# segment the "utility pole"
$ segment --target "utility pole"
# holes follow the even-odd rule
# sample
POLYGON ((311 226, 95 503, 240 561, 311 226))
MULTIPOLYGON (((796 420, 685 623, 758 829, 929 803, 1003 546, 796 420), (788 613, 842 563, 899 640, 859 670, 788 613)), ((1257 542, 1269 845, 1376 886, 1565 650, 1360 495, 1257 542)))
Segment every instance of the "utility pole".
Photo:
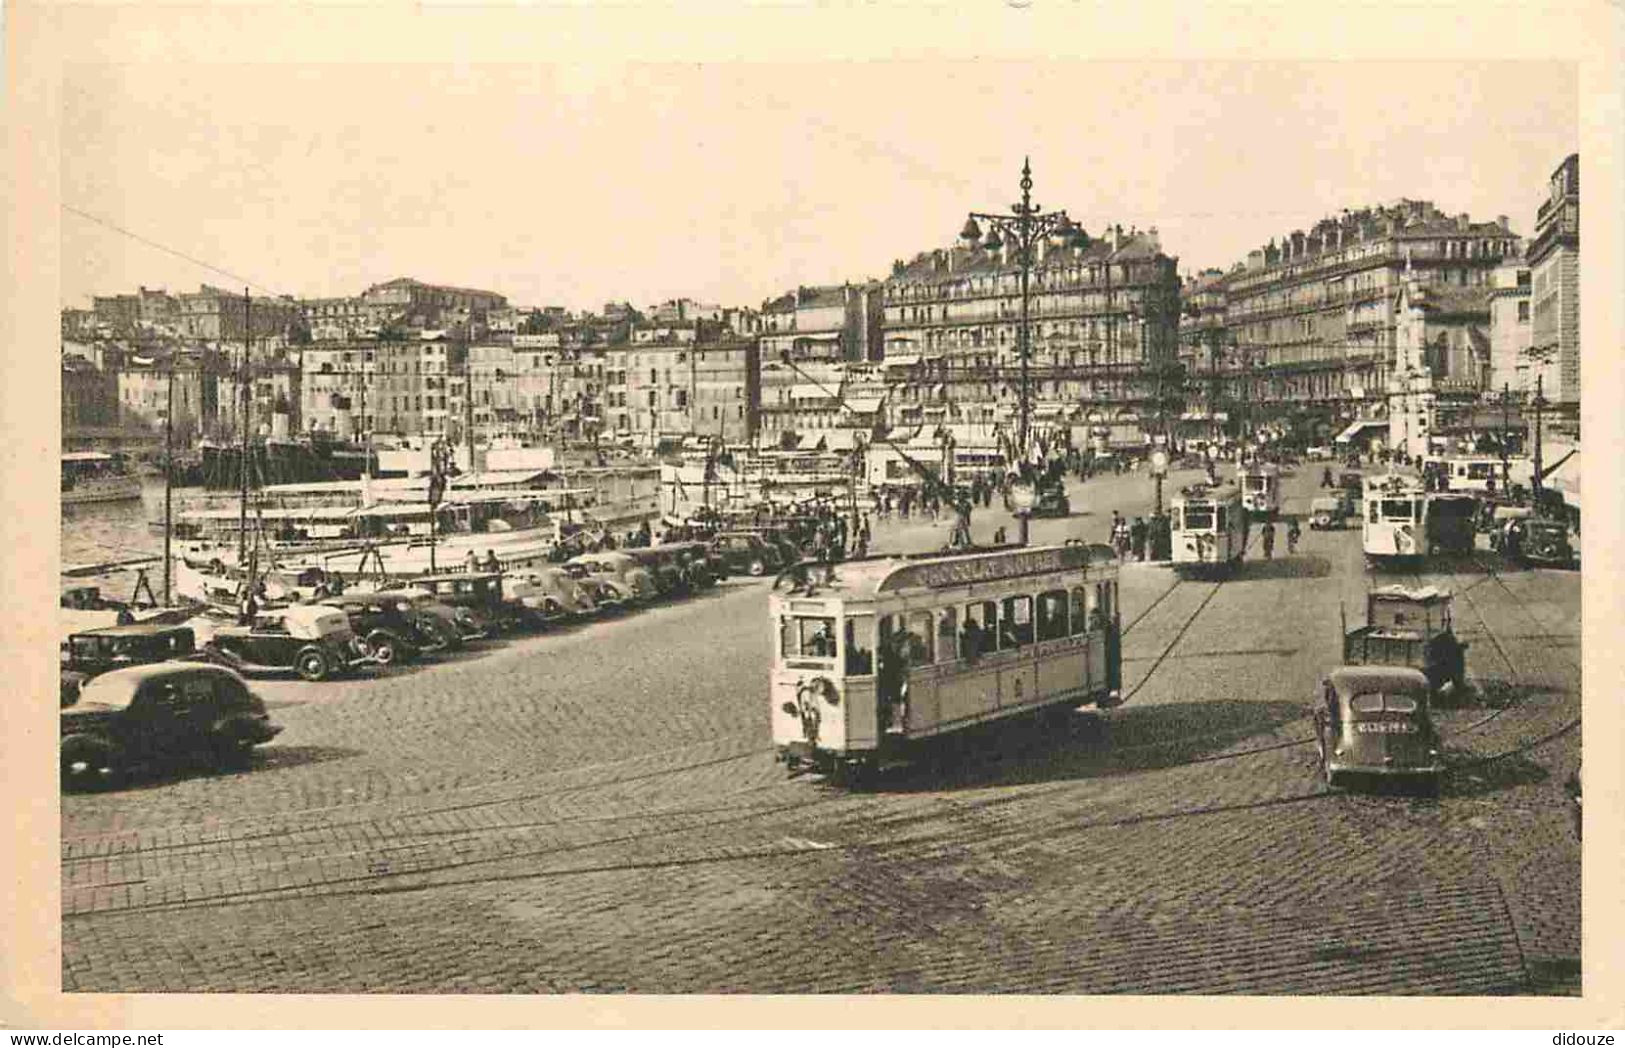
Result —
POLYGON ((1502 494, 1504 498, 1510 494, 1509 456, 1508 446, 1510 431, 1509 411, 1510 403, 1510 388, 1509 383, 1504 383, 1502 396, 1503 414, 1503 425, 1500 446, 1502 465, 1502 494))
POLYGON ((249 474, 249 388, 251 329, 251 301, 249 289, 244 287, 244 308, 245 324, 242 362, 238 378, 241 389, 241 405, 239 421, 241 431, 239 540, 237 561, 240 570, 246 563, 246 513, 248 498, 249 474))
POLYGON ((174 385, 175 351, 171 347, 168 364, 165 434, 165 471, 163 597, 163 605, 167 608, 171 603, 172 571, 171 553, 172 530, 173 444, 174 385))
POLYGON ((1535 428, 1534 437, 1532 485, 1533 498, 1537 512, 1540 505, 1543 485, 1542 466, 1542 410, 1544 402, 1543 397, 1543 375, 1537 375, 1536 393, 1534 403, 1535 415, 1534 422, 1535 428))

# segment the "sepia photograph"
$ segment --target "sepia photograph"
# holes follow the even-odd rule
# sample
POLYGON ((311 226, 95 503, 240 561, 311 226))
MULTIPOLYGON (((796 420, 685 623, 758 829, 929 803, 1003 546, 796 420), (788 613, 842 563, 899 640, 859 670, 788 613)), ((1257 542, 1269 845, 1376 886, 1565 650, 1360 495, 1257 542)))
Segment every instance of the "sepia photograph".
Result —
POLYGON ((62 994, 1382 996, 1579 998, 1582 994, 1582 586, 1581 63, 1575 58, 1327 58, 906 54, 684 58, 560 45, 525 58, 271 53, 262 62, 115 54, 63 64, 53 92, 60 363, 60 508, 54 620, 59 654, 59 975, 62 994))

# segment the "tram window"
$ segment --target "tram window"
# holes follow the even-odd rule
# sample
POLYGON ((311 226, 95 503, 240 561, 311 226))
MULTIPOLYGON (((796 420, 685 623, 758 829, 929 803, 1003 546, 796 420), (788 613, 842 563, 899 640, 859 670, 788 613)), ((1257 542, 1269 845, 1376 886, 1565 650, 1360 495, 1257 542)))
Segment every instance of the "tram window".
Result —
MULTIPOLYGON (((1214 510, 1210 507, 1201 506, 1199 507, 1186 507, 1183 513, 1184 529, 1198 531, 1213 528, 1214 510)), ((1223 507, 1218 510, 1220 517, 1220 527, 1223 527, 1223 507)))
POLYGON ((786 616, 781 618, 781 645, 783 657, 788 658, 814 657, 821 658, 833 658, 836 654, 835 619, 827 617, 803 616, 786 616))
POLYGON ((911 665, 925 665, 934 662, 934 644, 935 636, 931 611, 921 610, 909 614, 907 618, 909 634, 909 660, 911 665))
POLYGON ((874 616, 866 615, 849 615, 845 621, 845 639, 846 645, 845 670, 846 676, 866 676, 873 673, 874 632, 874 616))
POLYGON ((1075 636, 1086 633, 1088 629, 1087 607, 1088 603, 1088 588, 1080 586, 1071 588, 1070 595, 1070 633, 1075 636))
POLYGON ((1037 640, 1044 641, 1067 637, 1067 592, 1063 590, 1055 590, 1039 594, 1037 609, 1037 640))
POLYGON ((958 621, 957 607, 942 608, 938 613, 937 626, 937 654, 940 661, 953 661, 958 654, 958 621))
POLYGON ((1371 500, 1369 508, 1369 522, 1374 523, 1379 522, 1379 515, 1380 505, 1377 500, 1371 500))
POLYGON ((1018 647, 1033 642, 1033 632, 1032 597, 1023 595, 1006 598, 1003 602, 1000 624, 999 646, 1001 650, 1018 647))
POLYGON ((986 653, 998 650, 997 637, 997 603, 990 601, 972 603, 966 606, 963 629, 964 643, 971 647, 964 657, 970 658, 986 653))
POLYGON ((1381 503, 1381 511, 1384 519, 1391 520, 1409 521, 1413 519, 1415 501, 1410 499, 1383 499, 1381 503))

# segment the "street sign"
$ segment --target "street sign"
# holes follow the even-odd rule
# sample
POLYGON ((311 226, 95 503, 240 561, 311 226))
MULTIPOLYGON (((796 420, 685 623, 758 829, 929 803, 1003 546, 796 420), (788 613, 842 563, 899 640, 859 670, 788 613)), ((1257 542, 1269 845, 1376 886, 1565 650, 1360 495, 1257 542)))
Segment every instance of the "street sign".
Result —
POLYGON ((1166 474, 1168 466, 1168 456, 1166 452, 1159 449, 1150 455, 1151 470, 1154 475, 1161 476, 1166 474))
POLYGON ((1011 500, 1016 514, 1029 513, 1035 503, 1036 495, 1035 488, 1032 484, 1018 483, 1011 486, 1011 500))

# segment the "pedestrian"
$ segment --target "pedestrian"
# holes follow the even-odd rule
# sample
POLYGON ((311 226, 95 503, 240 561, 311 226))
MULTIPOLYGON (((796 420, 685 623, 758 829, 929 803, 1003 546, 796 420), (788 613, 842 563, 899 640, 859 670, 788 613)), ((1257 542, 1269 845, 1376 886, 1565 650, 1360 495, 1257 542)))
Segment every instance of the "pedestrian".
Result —
POLYGON ((1007 539, 1007 533, 1005 525, 1001 525, 994 531, 993 541, 995 545, 1003 545, 1007 539))
POLYGON ((465 571, 471 573, 479 571, 479 559, 475 550, 470 548, 465 559, 465 571))
POLYGON ((1262 528, 1262 543, 1266 561, 1272 559, 1275 540, 1275 528, 1273 522, 1266 520, 1262 528))
POLYGON ((484 570, 488 572, 499 572, 503 569, 501 563, 492 549, 488 549, 484 565, 484 570))
POLYGON ((1287 539, 1289 555, 1294 554, 1301 536, 1301 530, 1299 520, 1295 517, 1290 519, 1287 530, 1287 539))
POLYGON ((1137 516, 1129 530, 1131 548, 1135 560, 1143 562, 1146 558, 1147 540, 1148 530, 1143 518, 1137 516))
POLYGON ((1325 467, 1323 471, 1321 482, 1321 488, 1330 488, 1334 486, 1334 481, 1332 472, 1330 467, 1325 467))

